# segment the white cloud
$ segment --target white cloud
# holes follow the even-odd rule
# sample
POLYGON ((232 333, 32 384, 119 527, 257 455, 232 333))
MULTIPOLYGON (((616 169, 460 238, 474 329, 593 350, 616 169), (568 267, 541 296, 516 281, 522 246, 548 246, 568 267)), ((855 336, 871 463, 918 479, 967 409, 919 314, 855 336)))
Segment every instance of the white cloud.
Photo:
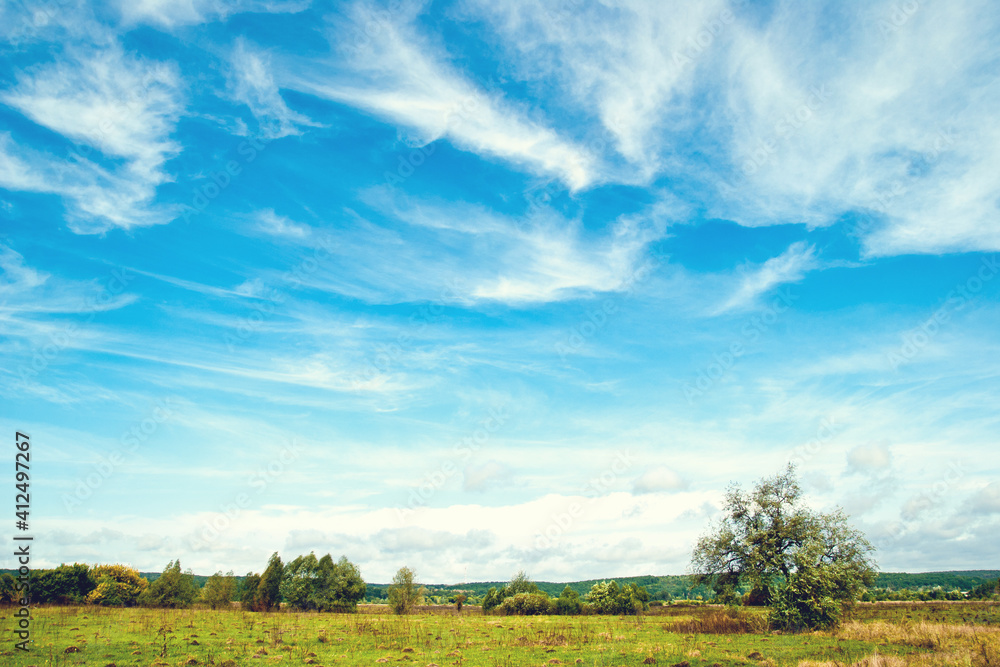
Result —
POLYGON ((421 236, 415 239, 407 236, 406 247, 393 248, 403 242, 383 243, 379 256, 389 265, 382 279, 397 285, 402 281, 391 277, 392 272, 407 272, 404 284, 425 285, 429 277, 439 282, 429 287, 437 294, 446 289, 455 301, 493 301, 510 304, 534 304, 564 300, 592 293, 624 291, 645 280, 656 269, 656 262, 647 257, 648 244, 664 236, 667 225, 684 215, 687 210, 667 199, 638 214, 623 216, 609 223, 604 235, 585 231, 580 223, 545 209, 536 209, 525 219, 510 218, 475 205, 415 200, 403 197, 383 187, 370 191, 365 199, 394 217, 412 225, 421 236), (428 277, 422 262, 426 252, 418 249, 426 243, 437 253, 435 273, 428 277), (404 254, 416 250, 421 262, 409 267, 400 260, 404 254), (478 259, 475 268, 469 265, 470 255, 478 259))
POLYGON ((677 5, 630 0, 613 3, 586 3, 570 8, 542 0, 515 0, 500 3, 483 0, 471 0, 465 4, 476 13, 488 16, 494 29, 501 35, 520 75, 525 79, 557 84, 577 106, 574 111, 590 114, 593 108, 605 131, 611 134, 620 154, 639 169, 641 179, 647 179, 673 162, 668 134, 691 124, 686 102, 701 58, 707 57, 725 41, 734 17, 723 0, 677 5))
POLYGON ((272 74, 270 56, 267 52, 250 45, 243 39, 238 39, 231 53, 228 80, 229 89, 233 99, 248 106, 259 124, 263 136, 270 139, 299 134, 298 125, 316 125, 310 119, 290 109, 281 96, 272 74))
POLYGON ((791 244, 781 255, 768 260, 758 267, 744 267, 739 285, 730 298, 717 309, 716 313, 755 307, 759 297, 778 285, 801 280, 808 271, 817 267, 814 246, 809 246, 804 241, 791 244))
POLYGON ((231 15, 246 12, 285 13, 296 13, 308 7, 308 0, 119 0, 118 6, 125 24, 146 23, 170 29, 185 25, 202 23, 212 20, 223 20, 231 15))
POLYGON ((891 467, 892 461, 892 455, 888 446, 881 442, 864 445, 860 445, 850 450, 847 455, 848 471, 853 473, 868 474, 877 473, 891 467))
POLYGON ((257 229, 271 236, 289 238, 289 239, 298 240, 304 239, 310 235, 310 228, 305 225, 299 224, 284 216, 280 216, 275 213, 273 209, 265 209, 257 213, 255 217, 257 229))
POLYGON ((687 482, 675 471, 662 465, 645 472, 633 482, 633 493, 640 494, 684 490, 687 486, 687 482))
POLYGON ((988 2, 973 2, 921 5, 899 28, 884 29, 895 3, 883 2, 838 15, 836 29, 804 5, 785 2, 760 28, 741 21, 725 67, 714 74, 723 86, 724 103, 713 109, 714 126, 731 128, 730 141, 723 139, 721 159, 730 159, 735 176, 715 212, 749 225, 802 222, 814 225, 830 225, 846 212, 860 210, 872 216, 856 229, 869 256, 1000 249, 996 194, 1000 178, 991 167, 1000 145, 1000 133, 991 119, 1000 99, 1000 87, 980 74, 999 54, 994 37, 1000 18, 988 2))
POLYGON ((499 95, 487 92, 457 71, 435 45, 419 36, 414 28, 400 15, 379 14, 357 3, 351 12, 352 22, 338 27, 331 37, 331 42, 349 50, 352 35, 368 35, 356 50, 346 53, 346 72, 339 74, 317 70, 289 74, 290 84, 304 91, 358 107, 416 131, 418 142, 427 143, 445 137, 461 149, 512 162, 537 173, 556 176, 574 191, 587 187, 596 181, 594 158, 588 151, 543 125, 527 118, 523 111, 503 101, 499 95))
POLYGON ((77 232, 102 232, 113 227, 128 227, 166 222, 171 218, 168 212, 152 204, 157 186, 171 179, 163 170, 163 163, 180 150, 169 137, 182 110, 178 76, 173 66, 129 57, 118 47, 108 47, 18 74, 18 85, 0 95, 1 99, 35 122, 77 143, 69 160, 21 147, 8 136, 0 136, 0 185, 12 189, 59 194, 67 200, 71 225, 77 232))

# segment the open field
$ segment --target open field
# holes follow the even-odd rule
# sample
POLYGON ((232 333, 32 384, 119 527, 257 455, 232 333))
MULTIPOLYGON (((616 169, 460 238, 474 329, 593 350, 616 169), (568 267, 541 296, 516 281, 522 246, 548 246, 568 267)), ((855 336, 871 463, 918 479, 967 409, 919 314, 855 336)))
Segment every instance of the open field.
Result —
MULTIPOLYGON (((12 614, 4 613, 0 628, 5 643, 0 649, 0 663, 11 666, 148 665, 367 665, 390 664, 484 667, 527 665, 687 665, 694 667, 745 665, 832 667, 840 665, 963 665, 987 667, 1000 664, 999 604, 967 603, 922 605, 866 605, 836 632, 784 635, 765 632, 724 634, 697 632, 698 625, 723 631, 724 611, 718 608, 670 606, 655 615, 635 617, 499 617, 443 612, 394 617, 371 607, 358 614, 247 613, 239 611, 120 609, 89 607, 55 607, 35 609, 32 629, 34 645, 30 652, 14 651, 12 614)), ((761 609, 731 620, 729 631, 759 623, 761 609)))

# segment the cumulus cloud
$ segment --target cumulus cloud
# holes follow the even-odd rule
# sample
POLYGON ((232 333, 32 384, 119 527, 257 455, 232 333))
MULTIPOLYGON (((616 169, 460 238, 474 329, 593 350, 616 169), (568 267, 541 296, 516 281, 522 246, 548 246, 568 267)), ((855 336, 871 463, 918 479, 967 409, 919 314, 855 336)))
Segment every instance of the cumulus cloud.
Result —
POLYGON ((633 493, 641 494, 670 491, 678 491, 687 488, 687 482, 675 471, 667 467, 660 466, 647 471, 633 481, 633 493))
POLYGON ((889 447, 883 441, 864 445, 859 445, 850 450, 847 455, 848 471, 853 474, 874 474, 889 469, 892 464, 892 454, 889 447))
POLYGON ((482 492, 501 484, 509 482, 513 475, 512 469, 500 462, 493 460, 477 465, 467 466, 464 471, 463 489, 467 491, 482 492))

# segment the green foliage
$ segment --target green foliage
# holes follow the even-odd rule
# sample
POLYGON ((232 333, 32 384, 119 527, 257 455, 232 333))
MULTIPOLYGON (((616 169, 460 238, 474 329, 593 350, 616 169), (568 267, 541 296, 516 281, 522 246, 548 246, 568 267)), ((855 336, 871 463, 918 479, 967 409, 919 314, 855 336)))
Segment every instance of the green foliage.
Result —
POLYGON ((1000 578, 996 581, 989 581, 977 586, 970 591, 968 597, 971 599, 986 599, 997 598, 1000 594, 1000 578))
POLYGON ((844 512, 816 513, 800 505, 801 490, 795 478, 794 466, 789 465, 784 473, 760 481, 751 493, 745 493, 737 486, 731 487, 726 496, 726 517, 711 533, 700 538, 692 556, 692 568, 699 583, 707 583, 724 595, 741 585, 749 585, 757 597, 772 602, 772 620, 780 627, 788 629, 827 627, 836 623, 844 609, 856 600, 876 581, 876 567, 871 557, 874 548, 860 532, 849 527, 844 512))
POLYGON ((521 592, 505 598, 497 607, 496 611, 503 615, 544 615, 553 613, 554 607, 548 595, 542 592, 521 592))
POLYGON ((101 565, 94 567, 91 571, 97 586, 85 597, 85 603, 105 606, 134 606, 142 593, 150 583, 135 569, 124 565, 116 564, 114 565, 101 565))
POLYGON ((649 595, 647 591, 633 583, 621 587, 616 581, 603 581, 593 585, 587 596, 587 600, 596 613, 603 614, 616 614, 635 615, 648 608, 649 595))
POLYGON ((17 581, 10 573, 0 574, 0 604, 7 605, 14 604, 22 598, 27 596, 25 591, 20 592, 16 590, 17 581))
POLYGON ((581 602, 580 595, 567 584, 554 604, 555 613, 562 615, 577 615, 583 613, 583 603, 581 602))
POLYGON ((191 572, 182 573, 179 559, 169 563, 159 577, 153 581, 139 597, 137 602, 140 606, 166 608, 189 608, 198 596, 198 590, 191 572))
POLYGON ((484 614, 488 613, 497 607, 502 601, 500 594, 497 588, 491 587, 484 596, 482 603, 482 610, 484 614))
POLYGON ((249 611, 253 611, 257 609, 258 605, 258 593, 261 579, 260 575, 252 572, 248 572, 243 579, 240 595, 241 609, 249 611))
POLYGON ((281 596, 280 588, 283 575, 283 565, 278 553, 274 552, 270 558, 267 566, 260 579, 253 609, 257 611, 272 611, 280 606, 281 596))
POLYGON ((217 572, 208 579, 202 591, 202 601, 212 609, 225 609, 230 607, 230 602, 234 600, 237 596, 238 583, 234 574, 231 570, 224 576, 221 571, 217 572))
POLYGON ((395 614, 409 614, 417 604, 421 604, 426 592, 425 588, 415 583, 415 572, 407 567, 401 567, 394 576, 393 584, 389 586, 388 592, 389 604, 395 614))
POLYGON ((450 600, 455 604, 457 613, 461 613, 463 605, 468 598, 464 593, 458 593, 450 600))
POLYGON ((342 556, 335 564, 328 553, 318 561, 309 602, 312 608, 322 611, 355 612, 358 603, 364 599, 366 591, 366 585, 361 576, 359 568, 342 556))
POLYGON ((31 573, 30 586, 31 598, 34 603, 81 604, 96 587, 96 582, 89 566, 85 564, 76 563, 72 565, 63 564, 53 569, 36 570, 31 573))

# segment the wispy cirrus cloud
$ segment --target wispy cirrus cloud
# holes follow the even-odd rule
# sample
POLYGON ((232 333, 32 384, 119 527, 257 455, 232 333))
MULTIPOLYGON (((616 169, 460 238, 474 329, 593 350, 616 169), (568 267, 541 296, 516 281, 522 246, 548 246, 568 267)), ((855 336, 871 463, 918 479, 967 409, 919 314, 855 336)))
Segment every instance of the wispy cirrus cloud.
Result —
POLYGON ((120 0, 118 7, 124 23, 128 24, 145 23, 167 29, 225 19, 231 15, 247 12, 274 13, 296 13, 308 7, 309 0, 120 0))
POLYGON ((579 221, 567 219, 551 210, 539 208, 530 212, 526 219, 508 217, 476 205, 427 201, 397 195, 385 188, 378 187, 369 192, 366 198, 383 213, 407 223, 419 233, 420 243, 445 252, 439 259, 439 271, 431 277, 414 267, 407 281, 418 285, 437 275, 444 278, 438 289, 451 285, 454 298, 469 302, 499 302, 514 305, 530 305, 564 300, 595 293, 620 291, 628 287, 646 256, 649 244, 663 237, 667 226, 679 220, 687 211, 682 205, 668 198, 635 215, 623 215, 608 223, 603 234, 587 232, 579 221), (469 271, 468 252, 477 257, 478 269, 469 271))
MULTIPOLYGON (((484 17, 500 36, 517 73, 526 80, 538 82, 567 93, 578 114, 594 115, 641 180, 647 180, 664 170, 676 167, 676 141, 691 127, 691 94, 699 60, 718 49, 718 43, 726 42, 733 15, 723 0, 678 6, 629 0, 611 5, 604 3, 581 3, 571 8, 539 0, 517 0, 499 3, 482 0, 469 0, 467 10, 484 17)), ((619 172, 617 178, 633 179, 634 175, 619 172)))
POLYGON ((237 39, 230 55, 227 76, 229 91, 234 100, 248 106, 260 125, 260 133, 264 138, 273 139, 300 133, 299 125, 317 125, 307 117, 290 109, 281 96, 273 76, 269 53, 248 43, 245 39, 237 39))
POLYGON ((342 63, 335 67, 307 61, 288 74, 289 85, 303 91, 363 109, 413 131, 417 140, 424 144, 444 137, 463 150, 513 163, 534 173, 556 176, 571 189, 578 190, 593 185, 598 179, 595 158, 588 150, 543 124, 528 118, 521 108, 506 102, 498 94, 487 91, 449 64, 447 53, 420 34, 402 11, 395 14, 377 13, 370 7, 357 2, 349 11, 347 19, 330 35, 331 42, 336 46, 342 34, 364 33, 366 26, 377 25, 378 30, 368 29, 371 38, 354 50, 344 49, 342 63))
POLYGON ((800 281, 810 270, 817 268, 818 264, 814 246, 808 245, 804 242, 796 242, 787 248, 781 255, 769 259, 759 266, 744 266, 739 273, 739 284, 728 299, 715 310, 716 314, 734 310, 740 310, 754 307, 761 296, 781 284, 800 281))
POLYGON ((154 201, 157 186, 170 180, 163 164, 181 149, 170 137, 183 106, 178 73, 171 65, 127 55, 118 45, 92 50, 82 49, 72 57, 20 72, 17 85, 0 95, 0 99, 37 124, 59 134, 74 143, 69 160, 21 145, 8 134, 0 138, 4 167, 0 167, 0 185, 11 189, 59 194, 67 201, 72 229, 81 233, 97 233, 116 227, 126 228, 168 222, 169 212, 154 201))

